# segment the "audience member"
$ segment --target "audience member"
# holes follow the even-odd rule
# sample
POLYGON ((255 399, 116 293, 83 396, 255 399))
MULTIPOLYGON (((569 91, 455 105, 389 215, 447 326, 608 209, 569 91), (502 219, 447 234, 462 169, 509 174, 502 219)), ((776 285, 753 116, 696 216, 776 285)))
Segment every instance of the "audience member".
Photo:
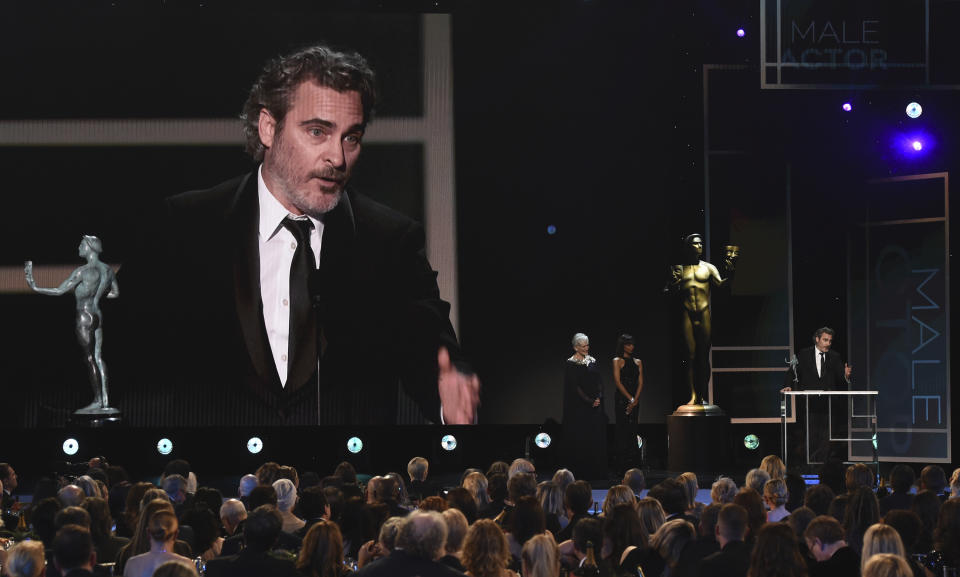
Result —
POLYGON ((676 518, 665 522, 650 539, 650 546, 658 552, 666 567, 663 571, 669 571, 668 575, 677 575, 685 572, 683 567, 680 567, 682 554, 687 545, 696 539, 696 531, 691 523, 680 518, 676 518))
POLYGON ((909 510, 914 496, 910 494, 910 490, 915 481, 915 475, 912 467, 904 464, 897 464, 892 468, 889 478, 889 484, 892 492, 879 500, 879 510, 881 515, 885 515, 889 511, 893 509, 909 510))
POLYGON ((94 567, 96 563, 96 556, 89 530, 78 525, 67 525, 58 530, 53 542, 53 556, 56 569, 65 577, 92 577, 94 567))
POLYGON ((938 465, 926 465, 921 471, 920 478, 920 490, 927 490, 931 491, 944 501, 945 499, 944 491, 947 486, 947 481, 945 471, 938 465))
MULTIPOLYGON (((463 545, 462 562, 471 577, 500 577, 517 576, 508 567, 511 557, 508 543, 504 534, 496 524, 489 520, 479 520, 468 531, 463 545)), ((517 472, 516 474, 529 474, 517 472)))
POLYGON ((659 501, 650 497, 646 497, 638 501, 637 506, 637 510, 640 521, 641 530, 643 533, 643 541, 649 542, 650 537, 666 522, 666 515, 659 501))
POLYGON ((151 577, 196 577, 197 573, 195 567, 190 567, 178 562, 168 561, 158 566, 151 577))
MULTIPOLYGON (((400 525, 394 550, 388 555, 363 567, 356 575, 360 577, 454 577, 462 574, 436 561, 443 555, 446 538, 446 525, 440 513, 432 511, 414 511, 400 525)), ((493 524, 488 520, 477 521, 474 527, 481 524, 493 524)))
POLYGON ((220 534, 221 529, 217 515, 204 506, 195 501, 194 506, 183 513, 181 517, 184 525, 189 526, 192 530, 192 536, 189 542, 193 551, 205 561, 221 555, 224 539, 220 534))
POLYGON ((605 558, 607 567, 611 573, 622 572, 636 574, 636 568, 639 564, 648 544, 644 531, 641 527, 640 520, 635 508, 629 504, 620 504, 613 508, 603 521, 603 541, 606 554, 601 553, 600 557, 605 558))
MULTIPOLYGON (((748 577, 806 577, 808 573, 806 564, 801 556, 794 533, 788 525, 776 522, 767 524, 758 532, 756 542, 751 556, 749 569, 747 573, 748 577)), ((782 478, 774 480, 782 482, 782 478)), ((846 576, 853 577, 853 573, 846 576)))
POLYGON ((766 514, 760 494, 750 487, 744 487, 735 496, 734 503, 739 505, 747 511, 748 517, 748 531, 746 542, 752 546, 760 529, 766 522, 766 514))
POLYGON ((724 505, 732 502, 738 490, 735 482, 730 477, 721 476, 711 485, 711 502, 717 504, 724 505))
POLYGON ((557 538, 561 542, 572 538, 574 525, 580 520, 588 517, 590 507, 593 503, 592 494, 592 488, 589 482, 580 480, 582 481, 575 481, 567 486, 564 497, 564 504, 566 511, 566 515, 569 520, 568 526, 561 531, 557 538))
POLYGON ((296 564, 296 568, 303 577, 343 577, 351 573, 344 564, 343 559, 344 550, 341 532, 336 524, 330 521, 320 520, 310 527, 304 538, 296 564))
POLYGON ((754 489, 758 494, 762 495, 764 485, 770 480, 769 474, 765 471, 758 468, 750 470, 746 475, 744 487, 748 487, 754 489))
POLYGON ((226 538, 236 534, 241 524, 247 518, 247 511, 242 501, 238 499, 228 499, 224 501, 219 510, 220 519, 226 538))
POLYGON ((722 506, 719 512, 715 533, 720 550, 705 557, 701 562, 698 569, 698 575, 705 577, 742 577, 746 575, 750 564, 751 549, 744 541, 748 527, 748 517, 746 509, 738 505, 730 503, 722 506))
POLYGON ((45 556, 43 543, 36 541, 21 541, 6 551, 6 560, 2 566, 10 577, 42 577, 45 572, 45 556))
POLYGON ((461 561, 463 545, 469 526, 467 519, 460 510, 451 508, 442 513, 443 518, 447 526, 447 537, 444 550, 444 555, 439 560, 439 562, 465 574, 466 570, 461 561))
POLYGON ((151 577, 157 566, 169 561, 175 561, 193 568, 193 562, 189 559, 173 552, 178 532, 178 521, 173 511, 162 509, 155 512, 150 516, 147 527, 147 531, 149 538, 149 551, 131 557, 124 566, 123 577, 151 577))
MULTIPOLYGON (((151 545, 149 521, 156 512, 163 511, 175 512, 172 505, 167 499, 156 499, 147 503, 137 519, 137 524, 133 535, 129 543, 121 548, 116 560, 115 574, 124 574, 126 563, 130 558, 150 551, 151 545)), ((173 552, 184 557, 193 558, 192 550, 188 544, 181 540, 175 540, 173 552)))
POLYGON ((449 508, 454 508, 460 510, 466 517, 471 525, 478 517, 478 511, 476 503, 468 490, 462 487, 455 487, 448 491, 445 498, 449 508))
POLYGON ((691 472, 686 472, 678 476, 678 480, 684 485, 687 507, 685 513, 688 519, 695 525, 694 519, 699 519, 701 513, 704 507, 702 503, 697 502, 696 497, 699 490, 698 480, 696 474, 691 472))
POLYGON ((487 474, 489 503, 487 507, 479 512, 482 518, 496 518, 503 510, 505 501, 507 498, 507 476, 504 474, 487 474))
POLYGON ((517 473, 524 473, 535 474, 536 472, 535 468, 532 462, 522 458, 516 458, 511 464, 508 471, 508 480, 513 478, 517 473))
POLYGON ((294 533, 301 529, 305 526, 305 521, 295 516, 292 511, 297 501, 297 490, 293 482, 288 479, 278 479, 273 483, 273 487, 276 492, 277 498, 277 508, 280 513, 283 520, 282 531, 289 533, 294 533))
POLYGON ((635 508, 636 504, 636 498, 632 490, 627 485, 614 485, 608 489, 603 502, 601 517, 606 517, 616 505, 627 504, 635 508))
POLYGON ((804 478, 794 472, 787 472, 784 478, 788 493, 788 500, 785 506, 787 511, 791 512, 798 508, 804 506, 804 502, 807 486, 804 478))
POLYGON ((928 490, 921 490, 915 496, 911 508, 919 517, 921 521, 921 531, 917 546, 917 552, 925 552, 930 551, 933 545, 933 530, 936 525, 940 510, 941 502, 938 496, 935 492, 928 490))
POLYGON ((560 490, 558 485, 552 481, 545 481, 538 484, 536 496, 540 502, 545 515, 545 521, 547 529, 552 533, 555 538, 559 535, 560 531, 566 527, 569 521, 566 516, 563 500, 563 494, 560 490))
POLYGON ((863 546, 863 537, 869 527, 880 521, 877 497, 869 487, 859 485, 849 498, 843 524, 847 543, 857 552, 861 551, 863 546))
POLYGON ((83 506, 90 516, 90 530, 97 556, 103 562, 113 562, 119 553, 120 549, 128 543, 129 539, 113 535, 113 521, 110 514, 110 508, 106 501, 101 498, 92 497, 85 500, 83 506))
POLYGON ((812 486, 807 489, 804 499, 804 505, 814 511, 817 516, 829 514, 829 508, 835 497, 834 491, 827 484, 818 484, 812 486))
POLYGON ((465 476, 462 486, 468 490, 476 503, 479 516, 484 517, 491 501, 487 491, 488 487, 488 482, 486 476, 480 472, 473 472, 465 476))
POLYGON ((667 478, 650 489, 647 496, 657 499, 661 504, 666 514, 666 518, 668 521, 676 518, 680 518, 693 523, 697 521, 694 517, 685 515, 688 501, 686 487, 684 483, 675 478, 667 478))
POLYGON ((784 478, 773 478, 765 484, 763 492, 763 500, 767 507, 768 511, 766 515, 767 522, 772 523, 780 522, 790 515, 785 506, 788 500, 789 495, 784 478))
POLYGON ((813 510, 808 507, 799 507, 793 511, 789 517, 785 520, 794 532, 798 541, 798 547, 804 559, 810 561, 812 558, 804 540, 804 533, 811 520, 817 516, 813 510))
POLYGON ((768 474, 770 480, 781 479, 785 479, 786 471, 786 467, 782 460, 776 455, 767 455, 762 460, 759 468, 768 474))
POLYGON ((623 479, 620 483, 629 487, 633 492, 636 499, 640 499, 642 492, 646 489, 645 478, 643 471, 637 468, 631 468, 625 472, 623 479))
POLYGON ((57 496, 60 502, 63 507, 76 506, 81 506, 86 496, 83 490, 75 484, 70 484, 63 487, 58 491, 57 496))
POLYGON ((960 500, 950 499, 941 506, 936 527, 933 533, 933 548, 941 556, 944 566, 960 569, 960 500))
POLYGON ((560 563, 557 545, 553 537, 548 533, 531 538, 524 546, 521 554, 522 564, 522 577, 560 577, 560 563))
POLYGON ((545 518, 542 508, 535 496, 523 496, 516 502, 510 529, 506 534, 509 550, 513 560, 510 564, 519 569, 520 556, 523 545, 533 536, 542 534, 546 531, 545 518))
POLYGON ((898 555, 906 560, 906 551, 902 541, 896 529, 888 525, 881 523, 876 523, 868 528, 863 537, 863 545, 861 551, 861 570, 863 570, 867 562, 872 556, 882 553, 889 553, 898 555))
POLYGON ((250 512, 244 524, 243 533, 245 548, 237 554, 212 559, 206 563, 205 577, 262 577, 268 575, 272 577, 293 577, 297 575, 294 562, 285 558, 273 557, 270 552, 280 536, 282 529, 282 517, 274 505, 261 505, 250 512))
POLYGON ((950 497, 955 499, 960 498, 960 466, 953 471, 950 480, 950 487, 951 493, 950 497))
POLYGON ((894 554, 882 553, 873 556, 863 567, 862 577, 913 577, 914 575, 911 568, 903 558, 894 554))
POLYGON ((858 553, 848 546, 844 538, 843 527, 834 517, 821 515, 811 521, 804 533, 804 537, 809 551, 815 562, 810 568, 810 577, 852 577, 858 575, 860 570, 860 563, 858 553))

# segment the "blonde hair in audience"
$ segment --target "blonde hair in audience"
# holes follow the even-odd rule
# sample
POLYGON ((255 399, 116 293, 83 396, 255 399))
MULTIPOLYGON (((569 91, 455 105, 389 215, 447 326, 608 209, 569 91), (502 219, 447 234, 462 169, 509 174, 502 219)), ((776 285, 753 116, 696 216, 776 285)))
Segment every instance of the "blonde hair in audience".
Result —
POLYGON ((465 477, 461 485, 469 491, 477 504, 478 508, 482 508, 490 503, 488 492, 488 481, 485 475, 479 472, 472 472, 465 477))
POLYGON ((508 564, 510 559, 510 552, 507 540, 501 529, 492 519, 482 519, 475 522, 468 530, 461 557, 462 563, 473 577, 498 577, 508 564))
POLYGON ((644 541, 649 543, 649 538, 664 524, 666 515, 659 501, 650 497, 644 497, 637 502, 637 510, 641 524, 641 529, 644 534, 644 541))
POLYGON ((776 479, 784 479, 786 472, 786 467, 782 460, 776 455, 771 454, 763 458, 760 465, 760 469, 766 472, 771 480, 776 479))
POLYGON ((888 553, 897 555, 906 559, 906 551, 900 535, 892 526, 881 523, 877 523, 870 526, 865 533, 863 539, 863 546, 861 554, 861 571, 865 568, 868 560, 873 556, 882 553, 888 553))
POLYGON ((636 498, 631 489, 625 485, 616 485, 609 488, 605 497, 602 508, 602 513, 604 517, 609 517, 612 512, 614 507, 621 504, 628 504, 632 507, 636 508, 636 498))
POLYGON ((557 545, 551 533, 547 532, 533 537, 523 545, 521 556, 522 574, 525 577, 558 577, 560 569, 559 553, 557 545))
POLYGON ((880 553, 870 558, 863 567, 862 577, 912 577, 913 573, 905 558, 889 553, 880 553))

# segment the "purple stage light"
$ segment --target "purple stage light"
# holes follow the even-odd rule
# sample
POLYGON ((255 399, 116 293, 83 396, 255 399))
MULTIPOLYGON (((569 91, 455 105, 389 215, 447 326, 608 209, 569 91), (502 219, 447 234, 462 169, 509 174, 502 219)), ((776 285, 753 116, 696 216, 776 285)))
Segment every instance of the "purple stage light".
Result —
POLYGON ((842 106, 842 108, 844 111, 849 112, 852 110, 852 106, 850 102, 845 102, 842 106))
POLYGON ((736 34, 739 38, 743 38, 745 36, 745 32, 743 28, 739 28, 736 32, 736 34))
POLYGON ((923 147, 923 146, 922 142, 918 140, 914 140, 911 145, 914 151, 921 151, 923 147))

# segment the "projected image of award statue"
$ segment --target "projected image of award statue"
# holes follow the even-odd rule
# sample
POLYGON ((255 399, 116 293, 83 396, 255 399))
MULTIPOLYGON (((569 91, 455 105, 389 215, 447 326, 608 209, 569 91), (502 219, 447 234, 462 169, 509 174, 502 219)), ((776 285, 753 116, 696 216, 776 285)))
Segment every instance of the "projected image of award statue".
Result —
POLYGON ((55 288, 37 287, 34 277, 32 261, 25 261, 25 280, 32 290, 40 294, 58 296, 72 292, 76 300, 77 313, 75 331, 86 362, 94 400, 88 405, 75 411, 73 415, 81 415, 89 417, 116 417, 120 411, 109 406, 107 371, 102 358, 102 314, 99 302, 103 298, 115 298, 119 296, 119 289, 113 270, 98 259, 103 247, 100 239, 94 236, 83 236, 79 246, 79 256, 85 259, 87 263, 74 270, 68 278, 55 288))

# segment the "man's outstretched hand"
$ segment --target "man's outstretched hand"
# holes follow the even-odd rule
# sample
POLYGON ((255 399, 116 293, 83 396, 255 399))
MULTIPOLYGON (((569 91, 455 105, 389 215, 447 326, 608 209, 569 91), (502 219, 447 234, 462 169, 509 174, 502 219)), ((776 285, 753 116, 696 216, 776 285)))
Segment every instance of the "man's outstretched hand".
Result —
POLYGON ((448 351, 445 347, 441 347, 438 352, 438 388, 443 413, 442 417, 445 424, 473 424, 476 419, 476 412, 479 405, 479 395, 480 385, 479 378, 475 375, 466 375, 458 371, 456 367, 451 363, 448 351))

